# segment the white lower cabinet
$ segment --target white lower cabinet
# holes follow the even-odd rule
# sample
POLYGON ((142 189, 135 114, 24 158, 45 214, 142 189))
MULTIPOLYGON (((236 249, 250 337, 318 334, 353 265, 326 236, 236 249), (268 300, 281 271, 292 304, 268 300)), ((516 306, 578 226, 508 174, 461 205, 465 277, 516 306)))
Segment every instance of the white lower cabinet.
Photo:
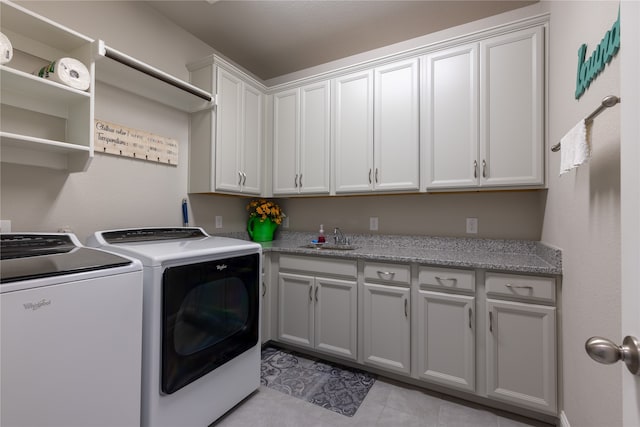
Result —
POLYGON ((442 268, 418 266, 418 286, 415 295, 417 299, 417 333, 413 335, 417 342, 417 373, 419 379, 469 392, 475 392, 476 388, 475 374, 476 358, 475 295, 476 275, 474 270, 442 268))
POLYGON ((435 267, 425 265, 349 260, 317 256, 281 255, 278 279, 278 324, 277 341, 352 360, 369 367, 420 380, 426 385, 448 388, 454 394, 460 392, 481 397, 490 405, 507 406, 546 415, 557 416, 557 285, 554 277, 501 273, 472 269, 435 267))
MULTIPOLYGON (((357 284, 355 280, 355 264, 353 262, 354 280, 329 277, 314 275, 280 272, 278 276, 278 291, 279 295, 278 340, 284 342, 312 349, 353 360, 357 359, 357 284)), ((328 269, 327 275, 333 271, 328 269)))
POLYGON ((553 414, 557 414, 556 312, 556 307, 526 302, 529 298, 533 300, 544 299, 544 292, 554 285, 554 280, 550 278, 533 278, 528 282, 526 276, 515 276, 509 281, 510 275, 486 274, 487 295, 499 297, 510 294, 510 298, 520 299, 524 302, 500 300, 491 298, 487 298, 486 357, 487 361, 486 374, 486 391, 488 397, 538 411, 553 414), (504 293, 500 291, 500 287, 504 288, 504 293))
POLYGON ((362 325, 363 343, 363 363, 399 373, 409 374, 411 366, 410 303, 410 288, 408 284, 408 278, 409 266, 400 266, 365 264, 365 281, 363 285, 363 321, 362 325), (378 277, 382 283, 371 283, 370 272, 378 277), (391 283, 397 280, 401 283, 406 271, 407 286, 391 283), (392 284, 383 284, 387 282, 392 284))
POLYGON ((474 308, 475 300, 474 296, 448 294, 444 293, 421 290, 418 293, 418 374, 420 378, 440 384, 471 392, 475 391, 475 321, 474 308))

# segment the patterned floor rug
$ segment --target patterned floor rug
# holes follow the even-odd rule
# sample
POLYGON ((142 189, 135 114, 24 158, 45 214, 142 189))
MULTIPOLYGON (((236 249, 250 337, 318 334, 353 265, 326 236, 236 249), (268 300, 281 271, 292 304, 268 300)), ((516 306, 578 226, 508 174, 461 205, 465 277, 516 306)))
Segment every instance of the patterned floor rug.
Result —
POLYGON ((261 379, 261 384, 275 390, 307 401, 349 417, 354 415, 375 381, 375 377, 369 373, 310 358, 306 356, 272 347, 267 347, 262 350, 261 379))

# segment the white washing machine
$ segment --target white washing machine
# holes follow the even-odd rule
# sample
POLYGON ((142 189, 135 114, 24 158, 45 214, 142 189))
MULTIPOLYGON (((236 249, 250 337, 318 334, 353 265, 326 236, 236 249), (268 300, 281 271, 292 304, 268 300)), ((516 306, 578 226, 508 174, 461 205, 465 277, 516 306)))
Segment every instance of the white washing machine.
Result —
POLYGON ((138 426, 140 421, 142 306, 142 265, 137 260, 82 246, 74 234, 1 234, 0 289, 0 423, 3 427, 74 426, 138 426))
POLYGON ((180 228, 148 228, 104 231, 98 232, 89 238, 87 244, 139 259, 142 263, 144 280, 143 329, 142 424, 146 427, 203 427, 209 425, 258 388, 260 384, 260 297, 261 245, 241 240, 207 235, 200 227, 180 228))

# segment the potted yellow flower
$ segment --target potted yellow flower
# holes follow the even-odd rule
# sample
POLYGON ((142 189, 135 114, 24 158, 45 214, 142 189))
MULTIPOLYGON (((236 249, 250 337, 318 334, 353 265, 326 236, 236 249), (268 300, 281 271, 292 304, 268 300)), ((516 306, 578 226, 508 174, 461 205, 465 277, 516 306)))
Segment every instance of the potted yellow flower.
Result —
POLYGON ((264 242, 273 240, 273 234, 279 224, 281 224, 285 215, 280 208, 275 202, 264 199, 253 200, 247 204, 246 209, 249 215, 247 230, 252 240, 258 242, 264 242))

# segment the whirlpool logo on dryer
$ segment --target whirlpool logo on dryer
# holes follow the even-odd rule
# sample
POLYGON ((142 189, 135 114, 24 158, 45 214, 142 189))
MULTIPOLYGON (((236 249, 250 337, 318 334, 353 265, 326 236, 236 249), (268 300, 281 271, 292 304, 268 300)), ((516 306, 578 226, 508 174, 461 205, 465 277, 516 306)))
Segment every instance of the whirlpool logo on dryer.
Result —
POLYGON ((216 265, 216 267, 218 271, 222 271, 226 269, 228 266, 225 264, 219 264, 221 265, 216 265))
POLYGON ((34 311, 51 304, 51 300, 47 299, 41 299, 40 301, 34 302, 28 302, 23 304, 24 309, 26 310, 30 310, 34 311))

